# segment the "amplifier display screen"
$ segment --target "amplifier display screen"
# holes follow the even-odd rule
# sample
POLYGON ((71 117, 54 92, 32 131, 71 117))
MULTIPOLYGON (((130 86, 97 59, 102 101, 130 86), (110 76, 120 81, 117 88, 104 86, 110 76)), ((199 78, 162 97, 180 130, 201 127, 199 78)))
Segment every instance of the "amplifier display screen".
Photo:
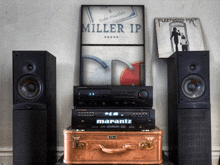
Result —
MULTIPOLYGON (((119 116, 119 112, 105 112, 105 114, 104 112, 105 116, 119 116)), ((120 115, 123 116, 123 114, 120 115)))
POLYGON ((96 122, 96 124, 132 124, 132 119, 97 119, 96 122))

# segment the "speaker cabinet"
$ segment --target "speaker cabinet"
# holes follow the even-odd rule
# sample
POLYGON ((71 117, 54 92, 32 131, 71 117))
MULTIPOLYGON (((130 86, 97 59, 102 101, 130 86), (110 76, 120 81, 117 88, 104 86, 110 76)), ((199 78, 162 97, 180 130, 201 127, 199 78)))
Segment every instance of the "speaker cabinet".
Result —
POLYGON ((170 159, 174 164, 185 165, 211 165, 211 132, 210 109, 210 97, 209 74, 209 51, 190 51, 188 52, 177 52, 172 55, 168 60, 168 121, 169 155, 170 159))
POLYGON ((13 51, 13 165, 28 165, 43 164, 41 165, 55 164, 56 160, 56 90, 56 58, 47 51, 13 51))

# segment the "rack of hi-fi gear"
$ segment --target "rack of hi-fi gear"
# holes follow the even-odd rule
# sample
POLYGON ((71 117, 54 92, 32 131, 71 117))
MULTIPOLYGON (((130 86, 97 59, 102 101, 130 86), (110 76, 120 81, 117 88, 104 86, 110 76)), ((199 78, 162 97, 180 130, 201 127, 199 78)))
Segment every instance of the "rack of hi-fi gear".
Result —
POLYGON ((72 109, 72 126, 64 130, 64 162, 68 164, 162 164, 162 139, 163 131, 159 129, 155 126, 155 110, 152 109, 153 103, 153 86, 145 86, 145 66, 144 19, 144 6, 116 6, 100 6, 86 5, 82 7, 82 26, 80 56, 80 86, 74 86, 74 97, 73 101, 74 109, 72 109), (129 31, 121 33, 119 31, 113 36, 115 22, 120 22, 119 29, 123 28, 127 29, 131 27, 131 34, 129 31), (108 36, 106 27, 107 23, 112 29, 108 36), (99 33, 101 26, 104 26, 103 33, 99 33), (96 24, 99 32, 94 34, 96 24), (125 13, 122 15, 117 15, 121 13, 125 13), (136 27, 135 33, 134 26, 136 27))
POLYGON ((124 131, 137 131, 153 129, 155 128, 155 111, 152 107, 153 103, 153 90, 152 86, 74 86, 74 99, 75 109, 72 110, 72 125, 75 129, 91 131, 92 130, 113 131, 117 130, 124 131))

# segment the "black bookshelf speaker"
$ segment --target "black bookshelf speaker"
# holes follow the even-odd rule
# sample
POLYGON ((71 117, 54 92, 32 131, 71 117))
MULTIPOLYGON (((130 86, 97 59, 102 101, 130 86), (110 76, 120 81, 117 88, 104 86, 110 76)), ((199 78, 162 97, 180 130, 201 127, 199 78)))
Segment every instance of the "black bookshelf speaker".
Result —
POLYGON ((168 58, 168 104, 168 129, 169 157, 171 161, 175 164, 184 165, 211 165, 211 131, 210 108, 210 96, 209 73, 209 51, 187 51, 185 52, 177 52, 168 58))
POLYGON ((45 165, 55 164, 56 160, 56 90, 56 58, 47 51, 13 51, 13 165, 38 165, 40 164, 45 165))

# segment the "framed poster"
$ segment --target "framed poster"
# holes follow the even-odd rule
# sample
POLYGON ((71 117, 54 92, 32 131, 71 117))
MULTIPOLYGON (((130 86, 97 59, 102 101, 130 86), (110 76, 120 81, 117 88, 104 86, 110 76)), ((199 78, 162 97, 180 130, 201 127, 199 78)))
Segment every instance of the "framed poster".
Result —
POLYGON ((199 18, 155 18, 156 33, 159 58, 167 58, 177 51, 201 51, 205 49, 204 46, 203 35, 201 25, 199 18))
POLYGON ((82 14, 81 35, 81 54, 80 77, 80 86, 97 85, 144 85, 145 83, 144 57, 145 53, 144 46, 144 6, 129 6, 125 5, 123 6, 87 5, 83 5, 81 9, 82 14))

